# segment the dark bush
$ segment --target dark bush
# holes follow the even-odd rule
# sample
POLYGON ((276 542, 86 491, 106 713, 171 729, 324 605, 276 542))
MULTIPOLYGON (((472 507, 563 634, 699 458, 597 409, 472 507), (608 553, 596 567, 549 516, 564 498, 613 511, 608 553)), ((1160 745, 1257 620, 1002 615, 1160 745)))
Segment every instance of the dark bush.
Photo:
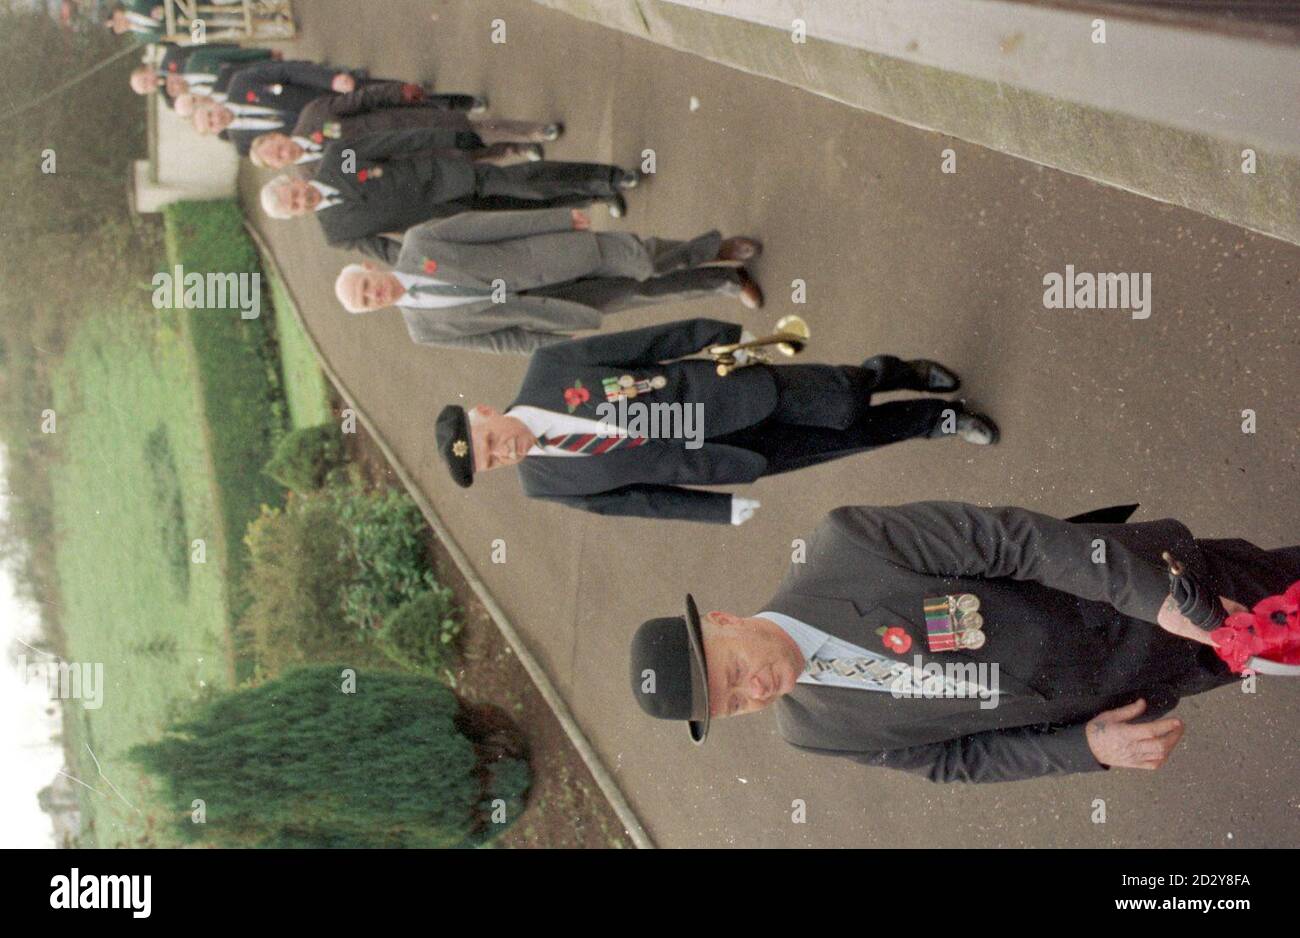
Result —
POLYGON ((276 446, 273 456, 265 467, 265 473, 290 490, 304 494, 319 490, 325 483, 331 472, 341 465, 344 457, 342 436, 337 424, 328 423, 317 426, 293 430, 284 435, 276 446))
POLYGON ((379 647, 390 660, 402 667, 429 674, 436 673, 449 649, 460 632, 462 624, 449 587, 436 586, 405 603, 385 619, 376 636, 379 647))
POLYGON ((261 517, 250 525, 244 540, 251 554, 246 580, 250 601, 240 620, 240 640, 250 643, 256 670, 263 675, 275 675, 287 665, 302 661, 333 647, 353 632, 342 613, 341 588, 352 572, 346 548, 346 533, 339 523, 333 503, 326 499, 292 497, 284 509, 263 508, 261 517))
POLYGON ((482 843, 517 818, 529 777, 527 766, 517 759, 481 766, 473 743, 456 728, 460 704, 450 690, 427 678, 386 672, 362 672, 350 692, 345 683, 346 665, 301 668, 264 685, 224 695, 202 708, 194 718, 172 727, 163 740, 133 749, 130 757, 162 780, 184 837, 221 846, 325 847, 457 847, 482 843), (507 804, 506 825, 491 822, 492 801, 500 796, 507 804), (192 823, 195 798, 204 799, 205 823, 192 823))
POLYGON ((346 533, 344 560, 353 571, 343 590, 343 609, 347 621, 363 629, 375 629, 404 603, 438 586, 430 567, 426 522, 413 500, 403 492, 395 490, 377 493, 348 489, 329 493, 337 506, 338 518, 346 533))

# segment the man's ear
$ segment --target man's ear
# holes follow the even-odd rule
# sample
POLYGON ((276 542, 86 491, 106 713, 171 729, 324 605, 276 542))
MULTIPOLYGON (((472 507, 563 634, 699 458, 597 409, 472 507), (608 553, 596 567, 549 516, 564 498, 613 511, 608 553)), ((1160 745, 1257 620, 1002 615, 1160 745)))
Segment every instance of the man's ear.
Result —
POLYGON ((479 416, 486 419, 494 417, 499 415, 495 409, 489 405, 478 404, 471 409, 479 416))
POLYGON ((739 624, 743 619, 733 614, 722 611, 712 611, 706 616, 716 624, 725 627, 733 627, 739 624))

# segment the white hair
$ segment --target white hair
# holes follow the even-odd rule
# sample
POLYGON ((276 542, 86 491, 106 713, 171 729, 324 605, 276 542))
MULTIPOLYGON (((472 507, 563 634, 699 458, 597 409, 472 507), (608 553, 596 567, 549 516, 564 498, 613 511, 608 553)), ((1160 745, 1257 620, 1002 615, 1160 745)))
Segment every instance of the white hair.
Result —
POLYGON ((336 297, 347 312, 355 314, 369 312, 370 310, 364 307, 359 307, 353 304, 345 288, 349 279, 354 275, 368 273, 367 269, 362 264, 352 263, 344 267, 336 279, 335 286, 336 297))
POLYGON ((251 142, 249 152, 249 158, 251 163, 256 167, 262 169, 268 169, 272 168, 259 153, 259 145, 263 144, 272 137, 273 133, 266 133, 256 136, 251 142))
POLYGON ((287 174, 282 174, 269 181, 261 188, 260 195, 261 207, 265 214, 272 219, 285 220, 292 218, 293 214, 283 207, 278 195, 280 190, 293 183, 293 178, 287 174))

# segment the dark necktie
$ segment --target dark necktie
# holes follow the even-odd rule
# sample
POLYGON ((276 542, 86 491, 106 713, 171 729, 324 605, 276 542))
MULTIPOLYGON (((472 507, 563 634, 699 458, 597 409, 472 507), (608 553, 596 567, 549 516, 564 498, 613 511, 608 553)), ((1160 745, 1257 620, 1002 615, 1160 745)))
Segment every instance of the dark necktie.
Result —
POLYGON ((484 298, 491 297, 493 293, 492 289, 458 285, 447 283, 416 282, 406 289, 413 295, 419 295, 484 298))
POLYGON ((541 436, 537 438, 537 444, 542 447, 553 446, 569 452, 587 455, 599 455, 621 448, 629 449, 638 447, 648 441, 648 437, 612 436, 602 437, 596 434, 567 434, 554 437, 541 436))

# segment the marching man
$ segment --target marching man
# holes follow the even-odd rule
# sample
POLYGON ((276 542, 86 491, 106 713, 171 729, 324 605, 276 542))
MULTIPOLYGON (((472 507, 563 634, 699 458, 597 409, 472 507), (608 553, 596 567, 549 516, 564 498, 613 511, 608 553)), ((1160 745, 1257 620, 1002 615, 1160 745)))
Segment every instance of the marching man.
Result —
POLYGON ((877 356, 857 366, 755 364, 721 378, 711 361, 687 358, 716 345, 739 342, 741 326, 700 318, 634 330, 600 335, 550 345, 535 351, 517 398, 503 414, 488 406, 444 408, 436 423, 437 446, 458 486, 470 487, 476 473, 517 466, 525 494, 601 514, 740 525, 759 507, 755 500, 685 486, 741 484, 912 438, 956 435, 976 445, 996 442, 997 430, 991 421, 950 400, 921 398, 871 405, 872 393, 900 390, 943 393, 958 389, 958 376, 934 361, 877 356), (677 404, 680 414, 702 414, 694 439, 639 436, 634 425, 646 404, 677 404))
POLYGON ((1183 735, 1182 720, 1163 717, 1182 698, 1235 680, 1204 632, 1181 612, 1160 557, 1167 549, 1213 587, 1214 600, 1230 613, 1280 591, 1300 576, 1300 547, 1266 551, 1241 540, 1198 540, 1177 520, 1122 524, 1136 506, 1107 510, 1065 521, 1019 508, 981 508, 961 503, 925 502, 895 507, 844 507, 831 512, 808 540, 804 562, 793 563, 772 599, 749 619, 721 611, 701 617, 689 595, 684 614, 647 621, 636 632, 631 651, 632 692, 644 713, 662 719, 686 721, 693 741, 703 743, 711 720, 775 708, 780 733, 795 748, 919 774, 935 782, 997 782, 1117 767, 1155 769, 1163 765, 1183 735))
POLYGON ((577 209, 553 209, 530 212, 464 213, 445 220, 428 222, 408 230, 401 243, 383 238, 392 271, 379 270, 373 263, 347 265, 336 280, 336 295, 350 313, 365 313, 391 305, 399 307, 414 343, 495 352, 526 353, 568 339, 575 330, 599 329, 604 314, 647 304, 728 295, 755 309, 763 300, 760 290, 742 268, 720 265, 745 262, 758 254, 759 243, 745 238, 722 239, 716 230, 685 242, 640 237, 623 232, 592 232, 590 217, 577 209))

